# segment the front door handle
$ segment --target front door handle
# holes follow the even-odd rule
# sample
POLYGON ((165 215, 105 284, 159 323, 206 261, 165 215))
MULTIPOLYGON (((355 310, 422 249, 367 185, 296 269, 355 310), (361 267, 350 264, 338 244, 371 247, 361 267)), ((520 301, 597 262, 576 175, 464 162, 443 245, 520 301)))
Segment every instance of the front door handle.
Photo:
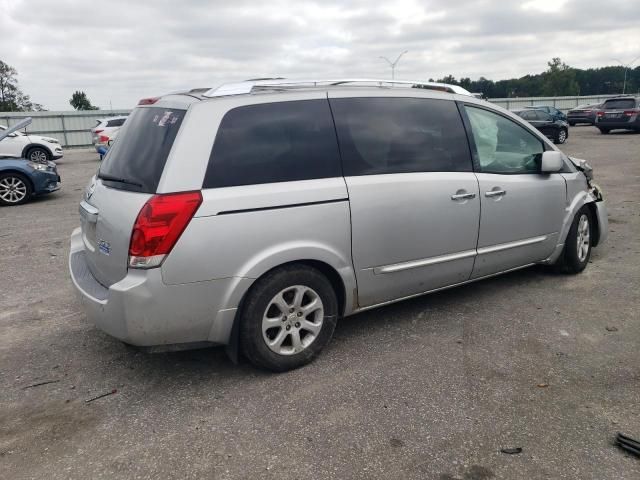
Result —
POLYGON ((485 192, 485 197, 493 197, 506 195, 506 191, 504 190, 493 190, 485 192))
POLYGON ((476 193, 461 193, 457 194, 451 195, 451 200, 463 200, 472 199, 476 197, 476 193))

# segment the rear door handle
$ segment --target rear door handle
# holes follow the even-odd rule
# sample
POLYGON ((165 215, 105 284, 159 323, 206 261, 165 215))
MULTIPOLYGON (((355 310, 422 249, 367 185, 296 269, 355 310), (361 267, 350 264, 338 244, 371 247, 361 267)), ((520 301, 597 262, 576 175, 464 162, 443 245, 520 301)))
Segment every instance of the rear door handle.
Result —
POLYGON ((506 191, 504 190, 493 190, 485 192, 485 197, 490 197, 501 196, 506 195, 506 191))
POLYGON ((459 200, 472 199, 476 197, 476 193, 459 193, 461 194, 457 194, 451 195, 451 199, 454 200, 459 200))

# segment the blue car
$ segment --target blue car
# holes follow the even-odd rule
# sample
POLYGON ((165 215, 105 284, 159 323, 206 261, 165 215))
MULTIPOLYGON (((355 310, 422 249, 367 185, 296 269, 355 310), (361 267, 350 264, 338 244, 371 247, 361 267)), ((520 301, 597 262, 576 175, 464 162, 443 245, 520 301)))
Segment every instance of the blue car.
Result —
POLYGON ((50 193, 60 189, 60 180, 55 163, 51 162, 41 163, 37 163, 26 159, 14 157, 0 156, 0 206, 5 206, 18 205, 24 203, 34 196, 50 193))
MULTIPOLYGON (((48 161, 38 162, 10 155, 0 155, 0 206, 18 205, 24 203, 34 196, 54 192, 60 188, 60 180, 55 163, 48 161)), ((0 142, 16 131, 31 124, 32 120, 30 116, 10 127, 0 130, 0 142)))

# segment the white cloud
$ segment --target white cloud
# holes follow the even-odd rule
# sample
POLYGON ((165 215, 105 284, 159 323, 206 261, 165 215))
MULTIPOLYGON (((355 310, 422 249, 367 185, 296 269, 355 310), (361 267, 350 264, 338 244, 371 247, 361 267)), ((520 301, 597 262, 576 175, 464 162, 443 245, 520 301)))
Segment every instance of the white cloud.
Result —
POLYGON ((382 3, 359 0, 272 0, 268 2, 184 0, 129 1, 113 0, 105 4, 78 0, 0 0, 0 59, 18 69, 21 88, 35 100, 50 109, 69 109, 68 100, 74 90, 84 90, 98 106, 131 107, 140 98, 182 88, 213 86, 222 82, 262 76, 309 77, 389 77, 390 69, 380 56, 395 58, 401 51, 410 50, 397 65, 396 77, 424 79, 449 75, 499 79, 543 71, 549 58, 560 56, 566 63, 580 68, 613 64, 613 58, 631 59, 640 54, 640 11, 635 1, 621 0, 541 0, 514 2, 479 0, 404 0, 382 3))

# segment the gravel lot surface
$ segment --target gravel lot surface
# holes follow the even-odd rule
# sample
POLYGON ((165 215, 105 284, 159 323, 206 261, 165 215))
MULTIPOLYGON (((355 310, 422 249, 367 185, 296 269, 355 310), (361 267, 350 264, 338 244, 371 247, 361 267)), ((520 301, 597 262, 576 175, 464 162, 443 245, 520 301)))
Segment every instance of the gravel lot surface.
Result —
POLYGON ((606 195, 610 214, 609 242, 595 250, 587 270, 579 276, 562 276, 537 267, 342 319, 327 351, 315 363, 298 371, 277 375, 260 372, 245 364, 233 365, 220 348, 154 355, 139 352, 107 336, 89 324, 73 294, 67 271, 69 234, 79 224, 77 208, 84 187, 98 166, 97 155, 89 150, 69 150, 59 164, 63 190, 23 206, 0 209, 0 477, 8 479, 126 478, 429 479, 640 479, 640 459, 627 456, 611 444, 617 430, 640 439, 640 134, 612 134, 604 137, 594 127, 574 127, 564 151, 589 160, 606 195), (508 455, 499 450, 508 447, 522 447, 522 454, 508 455), (116 393, 86 404, 87 399, 115 389, 116 393), (32 383, 54 382, 26 389, 32 383))

